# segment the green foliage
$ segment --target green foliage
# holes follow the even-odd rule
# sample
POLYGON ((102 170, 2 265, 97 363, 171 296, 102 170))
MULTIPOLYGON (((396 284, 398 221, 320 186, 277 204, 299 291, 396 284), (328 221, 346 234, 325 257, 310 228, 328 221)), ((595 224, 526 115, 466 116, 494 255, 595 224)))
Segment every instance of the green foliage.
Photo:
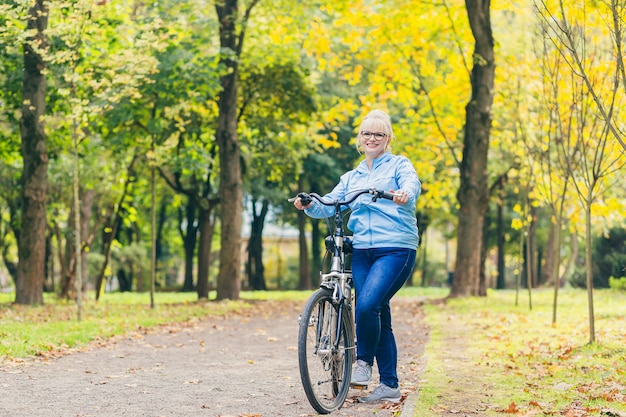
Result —
POLYGON ((616 278, 612 276, 610 277, 609 278, 609 287, 614 290, 622 291, 626 291, 626 277, 624 277, 616 278))

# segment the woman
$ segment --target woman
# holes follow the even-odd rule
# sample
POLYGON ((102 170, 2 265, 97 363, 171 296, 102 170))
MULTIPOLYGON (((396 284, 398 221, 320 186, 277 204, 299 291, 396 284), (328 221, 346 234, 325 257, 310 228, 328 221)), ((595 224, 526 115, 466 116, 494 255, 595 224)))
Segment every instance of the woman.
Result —
MULTIPOLYGON (((369 195, 362 196, 349 205, 352 211, 347 227, 353 231, 352 271, 357 300, 356 307, 357 359, 351 381, 352 385, 367 385, 371 378, 373 362, 376 358, 381 383, 370 395, 360 398, 361 403, 383 400, 397 402, 401 400, 397 372, 397 348, 392 329, 390 299, 403 285, 412 272, 418 244, 418 232, 415 214, 415 203, 421 191, 421 184, 413 166, 406 157, 393 155, 389 149, 393 134, 390 117, 383 111, 375 110, 366 115, 360 126, 357 141, 357 149, 366 156, 355 169, 342 175, 339 183, 325 198, 332 200, 342 200, 352 191, 371 187, 395 194, 392 201, 380 199, 374 203, 369 195)), ((293 204, 312 218, 332 217, 334 208, 312 203, 304 207, 299 198, 293 204)))

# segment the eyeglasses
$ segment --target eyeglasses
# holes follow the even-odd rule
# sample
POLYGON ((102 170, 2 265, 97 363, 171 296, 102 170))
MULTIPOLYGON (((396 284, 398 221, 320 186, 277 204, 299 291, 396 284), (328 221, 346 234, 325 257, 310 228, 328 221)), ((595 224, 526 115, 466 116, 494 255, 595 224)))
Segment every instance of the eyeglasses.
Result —
POLYGON ((381 141, 388 135, 386 134, 381 132, 377 132, 361 131, 360 134, 362 138, 368 140, 373 137, 376 141, 381 141))

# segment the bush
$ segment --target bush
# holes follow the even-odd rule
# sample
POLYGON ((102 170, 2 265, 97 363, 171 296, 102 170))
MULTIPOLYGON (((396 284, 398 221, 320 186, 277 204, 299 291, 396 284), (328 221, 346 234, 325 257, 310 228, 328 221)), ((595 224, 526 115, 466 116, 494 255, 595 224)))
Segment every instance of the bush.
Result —
POLYGON ((614 290, 625 291, 626 291, 626 277, 616 278, 612 276, 610 277, 609 278, 609 287, 614 290))

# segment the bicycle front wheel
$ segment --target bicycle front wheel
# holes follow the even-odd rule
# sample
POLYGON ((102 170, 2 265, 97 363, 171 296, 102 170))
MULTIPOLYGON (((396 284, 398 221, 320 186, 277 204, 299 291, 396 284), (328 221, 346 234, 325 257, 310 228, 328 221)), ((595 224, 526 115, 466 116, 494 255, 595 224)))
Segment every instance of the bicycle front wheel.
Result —
POLYGON ((300 375, 307 398, 315 410, 321 414, 326 414, 341 408, 348 394, 354 355, 354 334, 351 319, 351 312, 346 308, 346 304, 333 303, 331 290, 323 288, 316 291, 308 300, 300 319, 298 342, 298 351, 300 375))

